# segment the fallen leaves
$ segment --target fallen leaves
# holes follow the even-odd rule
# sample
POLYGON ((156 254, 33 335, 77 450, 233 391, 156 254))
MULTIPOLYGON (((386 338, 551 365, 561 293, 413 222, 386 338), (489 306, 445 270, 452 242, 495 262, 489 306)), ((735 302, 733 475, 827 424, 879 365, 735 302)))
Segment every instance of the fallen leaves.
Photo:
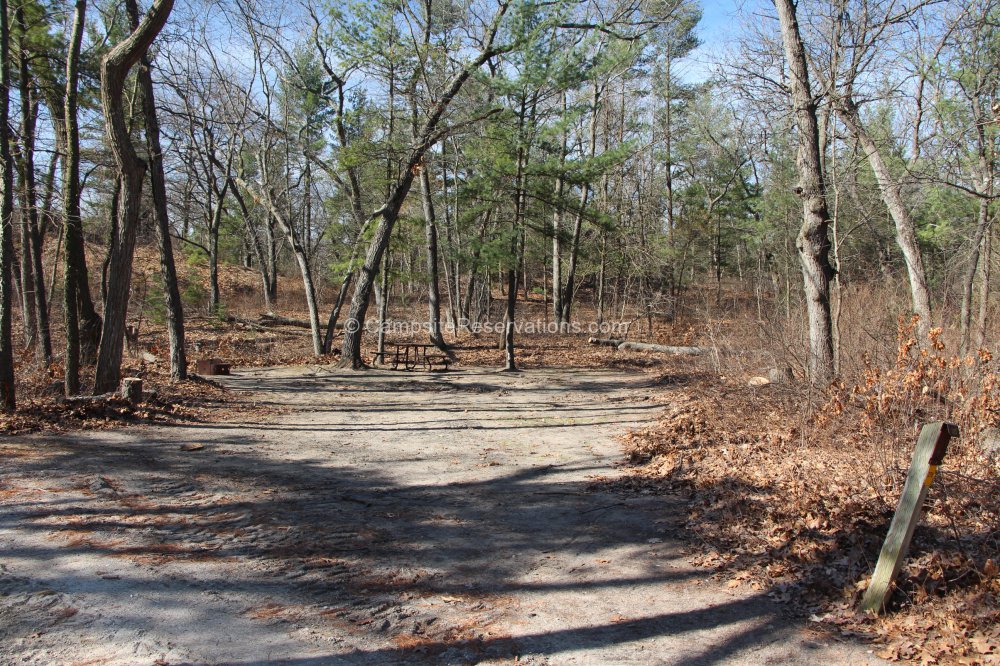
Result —
POLYGON ((183 382, 171 382, 168 374, 164 371, 160 373, 147 372, 144 379, 151 390, 142 403, 133 404, 116 395, 66 400, 62 396, 31 390, 32 375, 19 377, 18 388, 20 395, 18 411, 12 414, 0 414, 0 432, 7 434, 19 434, 40 431, 105 430, 136 423, 164 423, 194 421, 226 421, 250 413, 260 415, 274 412, 243 397, 230 394, 218 384, 193 378, 183 382))
MULTIPOLYGON (((1000 486, 995 475, 979 465, 975 450, 961 442, 952 449, 932 490, 907 563, 901 573, 890 615, 872 618, 854 611, 867 584, 895 507, 912 444, 912 425, 899 432, 854 436, 868 431, 867 402, 841 398, 826 405, 822 396, 813 408, 791 387, 781 386, 764 393, 737 382, 708 377, 670 394, 671 405, 653 426, 626 434, 622 440, 634 473, 605 483, 630 492, 670 492, 684 496, 688 508, 686 526, 703 546, 690 562, 713 571, 724 587, 758 589, 816 619, 816 625, 845 638, 862 638, 887 646, 879 651, 884 658, 930 664, 983 664, 1000 662, 1000 589, 996 533, 1000 518, 1000 486), (908 446, 884 446, 889 437, 908 446)), ((899 427, 883 419, 881 428, 899 427)), ((880 410, 892 402, 878 402, 880 410)))

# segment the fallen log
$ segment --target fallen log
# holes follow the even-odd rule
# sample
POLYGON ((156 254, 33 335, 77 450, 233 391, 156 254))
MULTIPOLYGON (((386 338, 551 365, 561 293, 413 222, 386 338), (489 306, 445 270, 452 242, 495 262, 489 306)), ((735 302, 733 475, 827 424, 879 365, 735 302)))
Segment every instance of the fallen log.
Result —
POLYGON ((225 322, 236 324, 247 328, 256 332, 269 332, 266 327, 253 321, 230 315, 225 316, 225 322))
POLYGON ((633 342, 623 342, 616 347, 621 351, 642 351, 673 354, 678 355, 699 355, 707 353, 708 349, 699 347, 683 346, 669 346, 653 344, 633 342))
POLYGON ((60 402, 67 405, 81 405, 106 404, 112 401, 121 399, 121 394, 117 392, 110 392, 97 395, 85 395, 65 396, 60 398, 60 402))
POLYGON ((709 352, 706 348, 686 346, 669 346, 654 344, 633 342, 629 342, 617 339, 606 339, 591 337, 587 340, 589 344, 597 345, 610 346, 622 351, 644 351, 682 355, 699 355, 709 352))
POLYGON ((302 328, 311 329, 311 325, 309 321, 293 319, 274 314, 264 313, 259 316, 259 323, 266 326, 269 325, 279 325, 292 326, 302 328))
POLYGON ((616 347, 616 348, 624 342, 623 340, 615 339, 604 339, 592 337, 588 339, 588 344, 616 347))

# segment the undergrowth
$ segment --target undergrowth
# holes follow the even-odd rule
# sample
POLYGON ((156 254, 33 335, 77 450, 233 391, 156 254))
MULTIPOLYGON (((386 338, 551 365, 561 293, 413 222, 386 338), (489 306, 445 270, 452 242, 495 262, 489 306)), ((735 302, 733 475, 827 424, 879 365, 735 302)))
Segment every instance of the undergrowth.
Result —
POLYGON ((632 483, 657 485, 689 496, 687 524, 701 546, 696 563, 712 568, 733 587, 744 585, 763 590, 812 617, 818 627, 841 635, 860 636, 879 644, 880 657, 926 663, 996 663, 1000 658, 1000 479, 993 429, 1000 420, 1000 369, 988 349, 964 357, 949 353, 937 329, 923 345, 915 338, 916 321, 900 321, 895 364, 884 368, 868 359, 857 382, 835 384, 820 395, 806 396, 807 388, 772 385, 758 389, 733 380, 708 380, 678 392, 656 425, 625 436, 625 445, 637 469, 632 483), (949 420, 960 426, 961 438, 953 441, 927 502, 887 615, 875 617, 856 612, 896 506, 920 426, 934 420, 949 420))

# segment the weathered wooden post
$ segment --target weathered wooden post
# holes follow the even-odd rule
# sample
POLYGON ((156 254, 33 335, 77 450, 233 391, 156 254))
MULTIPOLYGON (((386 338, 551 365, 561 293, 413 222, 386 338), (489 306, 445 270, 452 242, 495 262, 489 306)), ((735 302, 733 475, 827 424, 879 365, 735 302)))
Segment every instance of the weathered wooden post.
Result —
POLYGON ((908 550, 915 527, 919 520, 923 503, 951 439, 960 435, 957 425, 944 422, 933 422, 922 427, 913 455, 910 467, 897 510, 892 521, 870 584, 862 601, 862 609, 866 611, 882 612, 891 593, 892 586, 908 550))

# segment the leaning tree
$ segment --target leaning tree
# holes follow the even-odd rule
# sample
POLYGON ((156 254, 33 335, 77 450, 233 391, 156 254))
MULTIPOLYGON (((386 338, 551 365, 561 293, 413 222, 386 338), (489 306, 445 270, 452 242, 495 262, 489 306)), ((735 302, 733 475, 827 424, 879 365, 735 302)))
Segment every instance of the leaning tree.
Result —
POLYGON ((155 0, 151 8, 128 37, 115 46, 104 58, 101 65, 101 96, 107 136, 118 172, 121 194, 121 200, 115 232, 110 244, 110 272, 108 277, 104 322, 97 361, 94 390, 95 394, 113 391, 119 382, 133 259, 142 203, 142 190, 147 164, 137 153, 131 139, 125 113, 123 92, 128 74, 146 53, 153 41, 165 24, 173 5, 173 0, 155 0))

